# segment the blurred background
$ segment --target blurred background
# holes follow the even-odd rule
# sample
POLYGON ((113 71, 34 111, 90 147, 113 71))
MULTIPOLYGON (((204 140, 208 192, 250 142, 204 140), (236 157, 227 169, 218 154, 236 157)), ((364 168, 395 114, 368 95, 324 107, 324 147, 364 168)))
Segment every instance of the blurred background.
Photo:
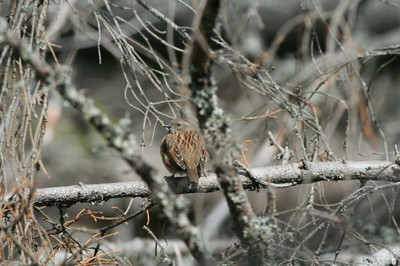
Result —
MULTIPOLYGON (((232 121, 232 133, 241 147, 242 159, 252 168, 281 164, 280 151, 272 144, 267 134, 269 130, 278 143, 291 151, 291 163, 304 159, 312 161, 327 161, 337 159, 356 160, 394 160, 394 147, 399 139, 400 93, 399 89, 400 1, 358 0, 354 1, 338 0, 325 1, 297 0, 276 1, 272 0, 246 1, 222 1, 215 35, 217 59, 213 68, 213 75, 218 91, 218 101, 225 114, 232 121)), ((47 52, 46 59, 53 64, 69 65, 75 86, 95 100, 96 105, 114 121, 127 127, 136 135, 143 158, 165 175, 170 175, 162 164, 159 154, 160 141, 166 132, 162 125, 179 116, 180 111, 190 100, 185 87, 184 50, 190 42, 182 36, 192 33, 191 27, 202 1, 56 1, 50 3, 46 35, 54 53, 47 52), (172 30, 171 25, 163 22, 153 10, 179 25, 179 31, 172 30)), ((311 235, 314 229, 303 215, 312 195, 316 208, 328 213, 335 212, 336 205, 360 187, 357 181, 343 181, 301 186, 276 190, 276 213, 286 235, 290 233, 289 224, 300 233, 292 235, 296 242, 307 234, 306 246, 310 250, 299 255, 308 257, 331 235, 331 243, 324 247, 324 254, 335 252, 345 227, 349 226, 366 238, 387 244, 394 240, 388 237, 398 230, 398 194, 396 188, 367 196, 369 200, 357 202, 357 206, 350 205, 352 212, 343 211, 343 217, 352 217, 352 224, 333 226, 311 235)), ((119 156, 109 148, 99 134, 55 92, 51 92, 48 114, 48 126, 41 155, 46 172, 42 172, 39 187, 74 185, 80 182, 88 184, 139 180, 119 156)), ((201 227, 206 239, 234 239, 227 207, 220 192, 210 194, 185 195, 191 202, 191 219, 201 227)), ((121 226, 118 242, 149 235, 141 228, 147 218, 143 215, 128 225, 121 226)), ((166 221, 159 217, 156 207, 151 213, 150 227, 160 239, 172 236, 166 221)), ((267 191, 248 192, 257 214, 264 213, 267 203, 267 191)), ((116 214, 109 206, 116 205, 122 209, 127 208, 130 199, 120 199, 101 206, 89 206, 111 215, 116 214)), ((364 242, 354 235, 347 237, 346 248, 352 247, 360 253, 370 253, 364 242)), ((1 5, 2 16, 7 16, 13 6, 6 2, 1 5)), ((68 210, 72 217, 87 205, 78 205, 68 210)), ((139 210, 143 199, 134 199, 131 211, 139 210)))

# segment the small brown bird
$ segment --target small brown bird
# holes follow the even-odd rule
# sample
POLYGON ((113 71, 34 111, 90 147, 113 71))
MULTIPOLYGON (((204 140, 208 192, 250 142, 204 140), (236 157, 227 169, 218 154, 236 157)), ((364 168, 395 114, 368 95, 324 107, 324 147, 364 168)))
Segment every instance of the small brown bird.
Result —
POLYGON ((201 174, 205 175, 205 166, 208 155, 204 141, 198 129, 188 121, 180 118, 177 118, 172 120, 168 126, 168 132, 164 137, 160 149, 161 158, 166 168, 171 172, 173 177, 177 173, 183 173, 187 172, 189 179, 193 182, 197 183, 201 174))

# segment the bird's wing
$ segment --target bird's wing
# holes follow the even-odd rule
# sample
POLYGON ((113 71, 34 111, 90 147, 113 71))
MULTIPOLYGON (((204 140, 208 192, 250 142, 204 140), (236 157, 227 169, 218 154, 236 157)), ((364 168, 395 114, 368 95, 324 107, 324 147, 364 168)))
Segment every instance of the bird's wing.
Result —
POLYGON ((186 170, 186 165, 183 158, 184 157, 182 153, 182 144, 179 140, 178 142, 176 136, 170 135, 169 137, 168 135, 167 141, 169 149, 169 153, 175 162, 182 170, 186 170))
POLYGON ((198 132, 196 131, 186 131, 181 133, 185 135, 183 136, 186 140, 184 143, 183 153, 184 161, 188 168, 192 169, 196 169, 200 162, 201 158, 201 151, 202 147, 199 136, 200 136, 198 132))

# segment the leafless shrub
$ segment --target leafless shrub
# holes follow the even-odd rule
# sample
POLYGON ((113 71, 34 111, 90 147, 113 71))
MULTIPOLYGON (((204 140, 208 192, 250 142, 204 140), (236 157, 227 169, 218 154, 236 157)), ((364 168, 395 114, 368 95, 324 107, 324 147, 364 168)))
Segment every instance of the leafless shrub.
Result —
POLYGON ((131 2, 117 1, 12 1, 0 4, 0 76, 0 190, 1 198, 0 227, 2 263, 17 262, 21 264, 127 264, 208 265, 341 264, 396 264, 399 256, 398 195, 400 163, 397 147, 398 130, 397 83, 396 67, 399 50, 398 20, 391 20, 392 12, 398 13, 396 2, 376 1, 333 1, 323 4, 312 1, 199 1, 136 1, 131 2), (210 155, 209 174, 193 185, 185 178, 162 178, 162 167, 155 160, 164 125, 172 118, 182 116, 197 122, 205 138, 210 155), (63 101, 67 109, 74 109, 81 122, 78 131, 90 124, 97 132, 75 146, 90 146, 92 155, 94 146, 102 147, 86 169, 80 160, 55 160, 65 153, 71 158, 80 156, 77 148, 69 154, 68 145, 58 146, 56 139, 58 123, 69 119, 61 113, 63 101), (46 188, 46 180, 65 180, 73 174, 80 182, 66 182, 69 186, 46 188), (179 194, 192 193, 199 196, 220 190, 223 194, 209 194, 204 205, 197 197, 185 197, 179 194), (121 182, 126 171, 134 181, 112 183, 102 177, 111 176, 121 182), (87 168, 92 169, 93 179, 83 180, 87 168), (87 84, 82 79, 94 76, 87 84), (128 198, 143 198, 140 202, 128 198))

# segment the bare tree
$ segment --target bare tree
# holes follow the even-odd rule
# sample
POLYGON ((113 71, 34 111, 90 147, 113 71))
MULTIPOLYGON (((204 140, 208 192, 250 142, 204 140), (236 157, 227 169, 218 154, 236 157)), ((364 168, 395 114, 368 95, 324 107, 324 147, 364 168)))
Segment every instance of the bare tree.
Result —
POLYGON ((159 1, 13 1, 0 4, 0 76, 0 192, 1 196, 0 231, 2 242, 0 257, 3 263, 46 265, 70 264, 187 265, 249 265, 390 264, 397 265, 399 256, 398 189, 400 182, 400 157, 397 147, 399 113, 396 70, 400 39, 397 1, 331 1, 324 3, 313 1, 185 1, 181 0, 159 1), (180 115, 197 123, 206 141, 210 157, 207 174, 196 185, 184 177, 170 178, 159 160, 159 144, 169 120, 180 115))

